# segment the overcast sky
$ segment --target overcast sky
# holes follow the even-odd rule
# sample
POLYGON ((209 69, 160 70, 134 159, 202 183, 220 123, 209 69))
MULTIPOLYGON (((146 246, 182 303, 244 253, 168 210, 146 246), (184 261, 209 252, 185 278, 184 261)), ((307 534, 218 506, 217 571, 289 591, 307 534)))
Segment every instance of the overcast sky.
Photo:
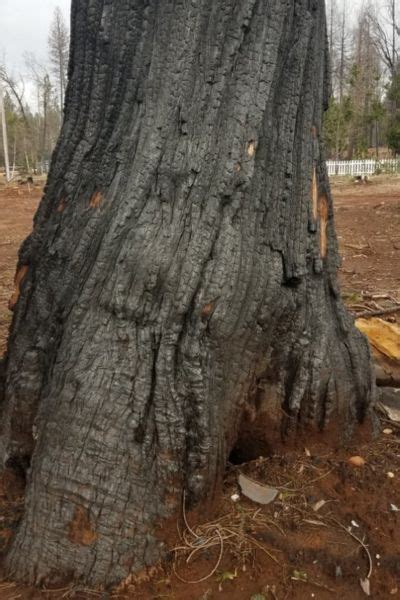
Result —
POLYGON ((47 60, 47 43, 49 28, 55 8, 58 6, 62 9, 69 27, 69 18, 70 0, 0 0, 0 58, 5 57, 5 61, 9 69, 15 72, 23 72, 25 68, 23 57, 25 52, 33 52, 39 60, 47 60))
MULTIPOLYGON (((60 6, 69 24, 69 17, 70 0, 0 0, 0 59, 5 58, 8 68, 16 74, 25 70, 23 56, 25 52, 33 52, 39 60, 47 60, 47 41, 49 28, 55 7, 60 6)), ((355 13, 364 0, 339 0, 339 4, 344 1, 351 12, 355 13)), ((381 4, 386 0, 373 0, 377 4, 381 4)))

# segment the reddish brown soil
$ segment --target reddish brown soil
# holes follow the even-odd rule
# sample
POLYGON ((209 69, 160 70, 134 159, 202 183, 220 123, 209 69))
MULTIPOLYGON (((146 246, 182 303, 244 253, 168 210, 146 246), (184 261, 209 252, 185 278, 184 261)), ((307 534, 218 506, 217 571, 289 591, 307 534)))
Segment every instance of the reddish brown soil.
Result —
POLYGON ((0 356, 5 348, 5 342, 11 318, 11 313, 8 308, 9 301, 14 291, 14 280, 18 250, 23 239, 28 235, 32 228, 32 219, 42 193, 42 189, 37 187, 31 189, 31 195, 26 186, 16 187, 6 189, 0 189, 0 356))
MULTIPOLYGON (((232 600, 319 599, 340 597, 344 600, 358 600, 366 597, 359 582, 369 574, 369 556, 372 560, 371 597, 381 599, 400 598, 400 513, 393 509, 400 506, 400 429, 382 422, 374 439, 368 429, 361 429, 350 445, 333 450, 326 437, 312 436, 297 440, 296 445, 276 446, 273 455, 242 465, 231 465, 228 469, 223 491, 217 499, 212 514, 189 513, 187 519, 198 538, 194 537, 186 530, 184 543, 178 539, 175 522, 169 528, 172 548, 176 543, 183 548, 160 568, 131 580, 119 592, 101 593, 70 585, 50 591, 28 589, 13 583, 0 583, 0 600, 68 598, 87 600, 91 598, 150 600, 163 598, 173 600, 210 600, 227 597, 232 600), (237 478, 240 471, 258 481, 279 488, 279 495, 273 503, 265 507, 252 503, 242 495, 236 504, 230 498, 238 489, 237 478), (188 544, 208 546, 205 550, 195 554, 190 564, 186 564, 188 544), (360 467, 350 466, 348 458, 360 455, 366 463, 360 467), (197 584, 183 582, 178 578, 192 580, 205 579, 197 584), (389 426, 394 431, 389 435, 382 432, 389 426)), ((400 298, 400 180, 389 179, 363 186, 341 183, 335 185, 338 232, 345 261, 341 275, 343 289, 350 305, 365 303, 361 292, 383 293, 400 298)), ((19 242, 29 232, 39 193, 30 197, 0 192, 0 349, 4 348, 8 318, 6 305, 13 290, 14 269, 19 242)), ((0 484, 0 545, 4 548, 13 534, 21 508, 23 489, 15 478, 8 475, 0 484)), ((180 531, 187 529, 181 518, 180 531)))
MULTIPOLYGON (((348 303, 355 306, 360 304, 363 292, 378 294, 387 294, 400 301, 400 178, 377 178, 366 184, 350 184, 343 181, 334 186, 336 213, 336 222, 343 261, 341 272, 342 290, 348 303)), ((371 303, 370 308, 386 307, 394 302, 377 300, 378 307, 371 303)))

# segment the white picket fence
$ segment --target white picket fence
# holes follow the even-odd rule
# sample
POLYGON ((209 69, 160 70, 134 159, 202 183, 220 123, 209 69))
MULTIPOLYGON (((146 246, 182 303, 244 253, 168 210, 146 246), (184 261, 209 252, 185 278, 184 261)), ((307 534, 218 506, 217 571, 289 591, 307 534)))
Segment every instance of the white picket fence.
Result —
POLYGON ((384 159, 380 160, 370 159, 365 160, 341 161, 327 161, 327 167, 329 176, 347 176, 345 175, 355 176, 372 175, 380 172, 389 173, 400 173, 400 159, 384 159))

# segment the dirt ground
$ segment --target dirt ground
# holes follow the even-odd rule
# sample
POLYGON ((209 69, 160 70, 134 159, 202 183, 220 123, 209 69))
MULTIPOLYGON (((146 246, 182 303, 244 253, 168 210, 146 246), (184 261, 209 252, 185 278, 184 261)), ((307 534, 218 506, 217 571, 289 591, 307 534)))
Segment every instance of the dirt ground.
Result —
MULTIPOLYGON (((126 582, 123 588, 107 593, 66 585, 54 590, 31 590, 7 581, 0 583, 0 600, 73 598, 83 600, 91 598, 149 600, 211 600, 222 598, 245 600, 327 599, 340 596, 344 600, 358 600, 370 596, 377 599, 400 598, 400 427, 381 420, 374 437, 367 427, 359 430, 350 443, 333 450, 327 438, 309 437, 274 448, 274 454, 245 464, 228 466, 224 487, 208 516, 184 512, 180 523, 173 525, 174 537, 169 560, 157 569, 126 582), (270 505, 263 506, 248 500, 237 485, 240 473, 278 492, 270 505)), ((345 300, 354 312, 387 307, 400 298, 400 178, 377 178, 365 186, 342 180, 335 183, 336 221, 343 261, 340 277, 345 300)), ((20 241, 30 232, 32 219, 41 191, 35 190, 30 194, 16 190, 0 192, 0 355, 4 348, 10 318, 7 303, 12 293, 16 257, 20 241)), ((6 546, 15 529, 22 506, 22 489, 11 475, 0 482, 0 549, 6 546)))
POLYGON ((11 320, 11 314, 8 308, 8 302, 14 290, 14 280, 16 264, 19 247, 22 241, 30 232, 32 228, 32 219, 42 193, 42 187, 31 188, 30 193, 26 186, 14 186, 8 189, 0 188, 0 357, 4 349, 8 330, 11 320))
POLYGON ((342 292, 349 306, 362 311, 365 299, 371 309, 385 308, 386 304, 393 304, 393 300, 400 300, 400 178, 377 177, 364 184, 357 184, 342 180, 333 185, 336 214, 336 224, 343 261, 340 277, 342 286, 342 292), (392 297, 376 302, 367 300, 370 295, 392 297))

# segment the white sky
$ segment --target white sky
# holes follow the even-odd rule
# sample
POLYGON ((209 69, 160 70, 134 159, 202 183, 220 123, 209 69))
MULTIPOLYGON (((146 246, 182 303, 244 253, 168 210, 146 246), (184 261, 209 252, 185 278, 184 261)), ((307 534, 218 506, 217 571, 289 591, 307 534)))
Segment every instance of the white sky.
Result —
MULTIPOLYGON (((0 0, 0 60, 4 58, 8 68, 15 75, 24 74, 25 68, 23 56, 25 52, 33 52, 40 61, 47 61, 47 41, 49 28, 53 15, 56 6, 60 6, 69 24, 69 13, 71 0, 0 0)), ((338 5, 345 3, 351 13, 355 14, 365 0, 337 0, 338 5)), ((382 6, 386 0, 372 0, 374 4, 382 6)))
POLYGON ((0 0, 0 58, 5 60, 8 69, 16 75, 24 72, 25 68, 23 56, 25 52, 33 52, 40 61, 47 61, 47 43, 49 27, 53 17, 54 10, 58 5, 62 10, 69 27, 69 20, 70 0, 0 0))

